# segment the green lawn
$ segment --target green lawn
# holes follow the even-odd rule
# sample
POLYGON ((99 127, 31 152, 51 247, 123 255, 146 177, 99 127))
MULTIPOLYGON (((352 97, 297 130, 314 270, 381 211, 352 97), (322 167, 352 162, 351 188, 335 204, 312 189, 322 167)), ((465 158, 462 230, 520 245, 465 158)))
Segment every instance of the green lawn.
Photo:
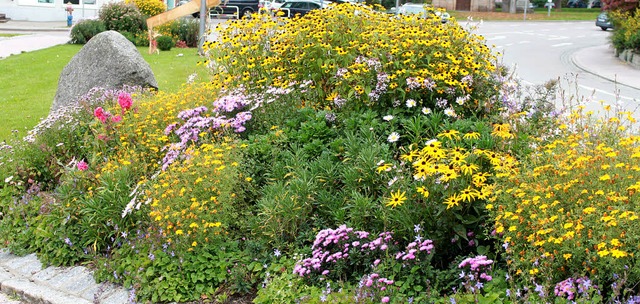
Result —
MULTIPOLYGON (((23 137, 27 131, 38 123, 40 119, 47 116, 55 95, 59 76, 62 70, 75 54, 81 49, 82 45, 61 45, 46 49, 10 56, 0 61, 0 116, 0 142, 10 138, 13 129, 16 136, 23 137)), ((148 48, 140 46, 139 50, 143 57, 150 65, 155 75, 160 91, 176 91, 185 83, 188 76, 196 71, 201 79, 207 75, 206 69, 196 64, 203 59, 198 56, 196 49, 181 49, 175 48, 170 51, 162 52, 158 55, 147 55, 148 48)))
MULTIPOLYGON (((533 13, 527 13, 527 20, 538 21, 542 21, 546 20, 553 21, 591 21, 595 22, 597 15, 601 12, 599 8, 588 9, 584 8, 564 8, 560 10, 551 9, 550 17, 546 8, 535 8, 533 13)), ((450 14, 458 20, 466 20, 470 15, 474 20, 497 21, 501 20, 506 21, 523 21, 524 17, 524 13, 510 14, 499 11, 495 12, 480 12, 454 11, 450 14)))

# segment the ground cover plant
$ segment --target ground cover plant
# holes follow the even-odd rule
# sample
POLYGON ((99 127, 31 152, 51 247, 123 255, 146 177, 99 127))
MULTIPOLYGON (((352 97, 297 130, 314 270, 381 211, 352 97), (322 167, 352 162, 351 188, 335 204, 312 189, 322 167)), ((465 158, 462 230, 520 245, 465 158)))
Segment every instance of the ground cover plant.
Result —
POLYGON ((97 280, 124 284, 140 302, 371 303, 482 303, 635 301, 637 294, 636 245, 638 146, 632 117, 627 113, 604 116, 553 108, 554 81, 531 96, 496 60, 482 38, 463 29, 455 20, 442 25, 438 20, 393 16, 362 5, 344 4, 313 12, 304 17, 282 20, 262 16, 230 22, 219 28, 220 40, 206 44, 207 61, 200 66, 212 72, 212 81, 191 83, 173 92, 147 92, 137 88, 92 91, 74 108, 62 111, 39 125, 27 138, 0 147, 1 213, 0 234, 3 245, 18 253, 35 252, 44 263, 58 265, 86 264, 92 266, 97 280), (581 175, 599 170, 597 179, 582 180, 581 175))

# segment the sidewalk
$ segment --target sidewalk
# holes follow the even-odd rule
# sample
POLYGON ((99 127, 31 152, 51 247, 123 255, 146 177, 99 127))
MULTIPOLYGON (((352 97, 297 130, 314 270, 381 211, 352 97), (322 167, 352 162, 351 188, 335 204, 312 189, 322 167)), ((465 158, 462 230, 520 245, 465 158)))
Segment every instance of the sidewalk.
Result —
POLYGON ((28 303, 57 304, 90 304, 94 303, 109 304, 121 304, 129 302, 129 291, 121 287, 108 283, 98 284, 93 280, 92 272, 81 266, 64 268, 58 267, 48 267, 44 269, 34 253, 20 258, 0 249, 0 288, 3 293, 20 297, 24 301, 28 303))
POLYGON ((619 59, 614 56, 614 49, 608 45, 605 45, 582 49, 572 54, 572 61, 577 67, 586 72, 617 83, 623 85, 640 90, 640 67, 635 67, 630 64, 619 59))
POLYGON ((7 37, 0 37, 0 59, 13 55, 42 49, 61 44, 67 43, 70 39, 70 29, 66 26, 66 22, 39 22, 17 21, 11 21, 4 23, 0 23, 0 33, 18 34, 17 36, 7 37))

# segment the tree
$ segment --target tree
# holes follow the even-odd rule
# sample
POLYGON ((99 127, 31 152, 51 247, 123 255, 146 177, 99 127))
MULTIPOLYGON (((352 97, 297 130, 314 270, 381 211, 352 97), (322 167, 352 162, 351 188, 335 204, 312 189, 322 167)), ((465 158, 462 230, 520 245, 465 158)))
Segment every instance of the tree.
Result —
POLYGON ((628 12, 632 14, 634 13, 635 9, 639 7, 639 3, 640 3, 638 0, 602 0, 603 9, 608 11, 619 10, 624 12, 628 12))

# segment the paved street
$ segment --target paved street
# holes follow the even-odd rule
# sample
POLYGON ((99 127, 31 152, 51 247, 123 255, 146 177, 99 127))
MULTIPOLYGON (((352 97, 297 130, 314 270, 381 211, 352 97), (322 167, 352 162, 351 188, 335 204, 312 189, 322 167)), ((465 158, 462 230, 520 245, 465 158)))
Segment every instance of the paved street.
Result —
POLYGON ((600 101, 613 105, 619 103, 626 110, 635 111, 640 103, 640 69, 634 68, 614 57, 613 49, 609 48, 611 31, 603 31, 591 21, 576 21, 572 22, 483 22, 476 32, 486 38, 488 45, 493 45, 495 51, 503 53, 502 62, 516 69, 516 73, 526 84, 542 84, 549 80, 561 78, 562 86, 567 95, 576 95, 586 97, 587 107, 592 110, 601 109, 600 101))

